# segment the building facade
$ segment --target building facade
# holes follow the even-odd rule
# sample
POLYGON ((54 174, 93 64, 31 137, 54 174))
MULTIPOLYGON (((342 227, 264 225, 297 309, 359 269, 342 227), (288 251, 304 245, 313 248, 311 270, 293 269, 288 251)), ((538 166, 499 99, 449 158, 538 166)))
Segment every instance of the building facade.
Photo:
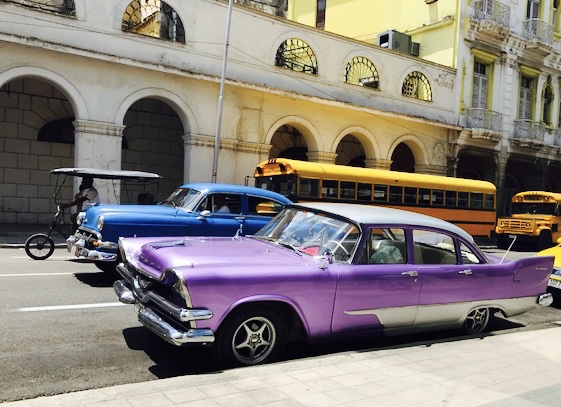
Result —
MULTIPOLYGON (((250 183, 256 163, 279 156, 324 162, 455 176, 461 169, 454 146, 479 143, 481 152, 494 151, 501 142, 501 134, 480 132, 475 138, 461 123, 460 96, 468 86, 456 68, 286 19, 289 9, 284 1, 233 4, 228 47, 225 42, 229 2, 220 0, 134 0, 0 0, 0 223, 27 223, 46 222, 54 211, 52 169, 62 167, 88 167, 153 171, 163 175, 159 199, 163 199, 182 182, 210 181, 214 175, 219 182, 250 183), (218 108, 223 68, 225 68, 222 114, 218 108), (214 162, 216 140, 219 148, 218 161, 214 162)), ((97 185, 103 202, 120 201, 120 191, 113 192, 112 185, 99 181, 97 185)), ((62 190, 63 199, 70 200, 74 193, 72 185, 62 190)), ((493 180, 494 170, 483 170, 482 178, 493 180)))
POLYGON ((559 0, 352 0, 319 0, 312 2, 301 2, 294 0, 289 3, 288 18, 304 24, 411 55, 456 69, 458 120, 461 131, 452 133, 447 145, 448 173, 463 177, 492 180, 498 187, 499 198, 498 215, 509 211, 510 197, 519 191, 540 189, 561 192, 561 181, 558 175, 561 168, 560 148, 561 144, 561 17, 559 0))

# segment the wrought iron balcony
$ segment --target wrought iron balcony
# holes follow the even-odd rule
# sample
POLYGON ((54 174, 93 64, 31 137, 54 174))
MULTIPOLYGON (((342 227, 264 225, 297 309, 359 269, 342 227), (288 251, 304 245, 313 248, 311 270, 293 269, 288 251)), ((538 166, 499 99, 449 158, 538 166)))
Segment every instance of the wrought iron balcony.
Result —
POLYGON ((523 145, 543 145, 546 131, 546 127, 544 123, 535 121, 525 120, 515 120, 514 123, 514 140, 523 145))
POLYGON ((484 129, 499 133, 502 133, 503 115, 500 113, 489 110, 481 108, 471 108, 466 110, 466 127, 470 129, 484 129))
POLYGON ((523 22, 523 34, 527 40, 534 40, 538 42, 542 43, 546 45, 551 45, 553 40, 553 35, 554 29, 553 25, 547 23, 542 20, 538 19, 528 19, 523 22))
POLYGON ((492 22, 504 27, 509 27, 510 21, 510 7, 495 0, 476 0, 473 5, 473 13, 472 18, 476 20, 492 22))

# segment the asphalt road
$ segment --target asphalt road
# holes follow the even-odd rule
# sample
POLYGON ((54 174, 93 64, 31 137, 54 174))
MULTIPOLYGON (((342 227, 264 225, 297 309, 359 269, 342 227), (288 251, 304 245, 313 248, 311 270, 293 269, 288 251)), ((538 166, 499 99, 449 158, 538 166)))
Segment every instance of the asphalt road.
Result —
MULTIPOLYGON (((209 350, 177 348, 164 342, 141 326, 132 307, 118 303, 112 285, 114 278, 99 271, 94 265, 77 260, 63 249, 56 249, 53 256, 43 261, 35 261, 27 257, 23 249, 0 249, 0 330, 2 334, 0 345, 0 402, 17 400, 81 390, 193 374, 214 372, 218 369, 211 361, 209 350)), ((463 340, 458 332, 435 333, 386 339, 372 343, 361 342, 309 347, 302 344, 291 345, 285 354, 285 359, 289 360, 357 349, 403 346, 438 341, 463 340)), ((553 307, 544 308, 507 320, 496 320, 492 327, 494 333, 508 334, 512 329, 538 329, 549 322, 561 320, 561 307, 555 303, 553 307)), ((510 252, 508 258, 532 256, 533 252, 510 252)), ((495 250, 495 254, 502 255, 502 251, 495 250)))

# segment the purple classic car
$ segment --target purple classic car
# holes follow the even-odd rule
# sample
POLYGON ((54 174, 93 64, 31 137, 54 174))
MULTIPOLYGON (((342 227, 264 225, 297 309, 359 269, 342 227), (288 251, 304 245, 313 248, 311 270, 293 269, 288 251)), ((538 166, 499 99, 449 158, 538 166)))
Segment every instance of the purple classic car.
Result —
POLYGON ((117 267, 122 277, 113 286, 121 302, 136 305, 140 322, 163 339, 175 345, 213 346, 220 360, 228 364, 249 365, 268 362, 279 356, 288 340, 306 340, 311 343, 339 339, 361 338, 451 328, 464 328, 470 335, 483 332, 494 313, 499 312, 509 317, 552 303, 552 296, 545 291, 553 264, 553 257, 534 257, 511 261, 490 257, 479 250, 469 234, 447 222, 415 213, 373 206, 331 203, 291 204, 252 237, 199 237, 121 238, 119 244, 124 262, 117 267))

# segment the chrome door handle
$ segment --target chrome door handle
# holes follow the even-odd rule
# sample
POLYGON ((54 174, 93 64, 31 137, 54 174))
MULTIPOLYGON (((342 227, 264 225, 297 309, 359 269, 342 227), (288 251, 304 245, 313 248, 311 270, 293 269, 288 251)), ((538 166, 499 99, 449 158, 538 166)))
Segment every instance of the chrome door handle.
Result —
POLYGON ((468 276, 468 275, 472 275, 473 274, 471 270, 472 269, 466 269, 458 272, 460 273, 458 274, 462 274, 468 276))
POLYGON ((405 271, 407 272, 402 272, 401 275, 404 276, 417 277, 418 275, 418 271, 405 271))

